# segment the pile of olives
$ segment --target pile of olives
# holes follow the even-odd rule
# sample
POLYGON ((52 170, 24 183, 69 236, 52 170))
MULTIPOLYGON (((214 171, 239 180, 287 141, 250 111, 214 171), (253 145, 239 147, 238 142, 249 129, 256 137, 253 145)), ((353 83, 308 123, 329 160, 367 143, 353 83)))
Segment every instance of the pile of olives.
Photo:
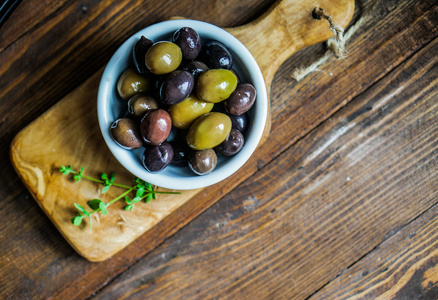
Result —
POLYGON ((121 101, 126 102, 126 111, 111 125, 110 132, 113 139, 119 146, 130 150, 145 147, 141 162, 147 171, 154 173, 160 172, 170 164, 179 167, 189 167, 195 174, 204 175, 213 171, 217 164, 217 154, 227 157, 237 154, 242 148, 245 142, 244 134, 249 125, 248 111, 254 104, 256 97, 256 89, 249 83, 242 83, 233 68, 233 57, 225 45, 217 41, 211 40, 201 43, 201 38, 195 30, 189 27, 184 27, 174 32, 171 41, 162 41, 154 42, 143 36, 136 42, 132 50, 132 65, 121 74, 117 83, 117 91, 121 101))

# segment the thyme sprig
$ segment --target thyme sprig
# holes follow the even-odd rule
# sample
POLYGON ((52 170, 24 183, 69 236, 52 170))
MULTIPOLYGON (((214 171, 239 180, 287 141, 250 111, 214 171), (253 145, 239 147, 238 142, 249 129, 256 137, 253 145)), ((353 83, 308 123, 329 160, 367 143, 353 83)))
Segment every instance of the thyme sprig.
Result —
POLYGON ((91 210, 90 212, 82 206, 76 203, 74 205, 78 211, 78 215, 72 218, 71 221, 73 225, 78 226, 82 223, 83 218, 88 218, 91 229, 91 215, 100 211, 103 215, 107 215, 107 208, 112 204, 124 198, 126 203, 125 210, 129 211, 133 210, 135 204, 143 200, 147 203, 156 198, 156 194, 182 194, 179 192, 169 192, 155 191, 153 186, 149 183, 138 178, 135 179, 135 184, 132 186, 123 185, 114 182, 115 178, 115 173, 108 174, 104 173, 101 174, 100 179, 98 179, 84 175, 84 169, 83 165, 79 171, 73 170, 72 166, 61 166, 59 171, 65 175, 73 174, 73 179, 77 182, 84 179, 99 183, 103 185, 102 192, 103 193, 107 192, 111 186, 126 189, 123 193, 106 203, 99 199, 93 199, 87 203, 91 210), (135 196, 131 199, 128 194, 135 192, 135 196))

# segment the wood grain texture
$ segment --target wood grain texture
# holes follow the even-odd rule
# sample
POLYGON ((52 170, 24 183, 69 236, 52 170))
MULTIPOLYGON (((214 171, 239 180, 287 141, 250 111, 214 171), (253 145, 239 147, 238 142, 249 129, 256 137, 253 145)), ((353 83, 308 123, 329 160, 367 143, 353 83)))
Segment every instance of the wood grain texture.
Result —
MULTIPOLYGON (((7 47, 0 51, 0 99, 6 99, 0 102, 0 127, 1 125, 0 138, 8 145, 19 131, 94 74, 104 66, 118 47, 131 35, 143 28, 176 15, 183 15, 188 18, 201 20, 221 26, 235 26, 247 23, 257 17, 276 1, 244 0, 237 4, 230 0, 222 1, 199 0, 192 2, 192 7, 183 0, 173 1, 95 1, 91 0, 79 1, 67 1, 54 12, 41 17, 34 11, 45 13, 47 8, 35 9, 35 1, 29 0, 22 2, 17 10, 23 10, 20 14, 28 17, 29 22, 42 25, 34 27, 16 40, 14 35, 5 33, 5 43, 7 47), (241 7, 245 7, 246 14, 240 14, 241 7), (27 107, 19 111, 17 107, 27 107)), ((14 26, 12 23, 18 19, 12 18, 5 23, 0 32, 14 26)), ((0 156, 7 157, 9 151, 8 147, 1 147, 0 156)), ((19 17, 17 23, 25 27, 25 17, 19 17)), ((8 162, 1 162, 3 168, 8 162)))
MULTIPOLYGON (((71 1, 56 13, 44 18, 40 28, 30 31, 6 49, 9 55, 0 54, 0 142, 0 155, 6 159, 0 161, 0 193, 3 200, 0 204, 0 217, 3 221, 0 230, 2 245, 0 249, 0 280, 9 284, 0 285, 0 298, 65 299, 85 299, 104 286, 112 285, 112 280, 179 230, 214 203, 228 194, 234 188, 259 170, 267 167, 272 160, 310 132, 339 109, 373 85, 437 36, 437 4, 432 1, 381 1, 371 18, 364 23, 347 45, 348 58, 342 61, 332 60, 321 68, 321 72, 314 73, 297 84, 290 77, 295 68, 312 62, 325 52, 323 45, 315 45, 298 52, 285 62, 274 77, 271 94, 273 120, 270 145, 259 149, 253 159, 247 163, 242 171, 222 184, 200 192, 191 204, 183 206, 114 257, 103 263, 90 263, 80 257, 65 241, 22 185, 7 158, 11 139, 24 127, 101 68, 124 39, 141 28, 176 14, 209 22, 224 27, 237 26, 256 19, 275 1, 243 0, 238 3, 231 1, 197 1, 195 10, 188 6, 186 1, 162 1, 162 7, 152 1, 132 2, 129 7, 95 10, 101 5, 111 3, 100 1, 71 1), (82 15, 73 7, 87 4, 88 12, 82 15), (69 32, 72 27, 83 27, 80 33, 69 32), (46 63, 52 59, 59 61, 46 68, 46 63), (20 61, 11 64, 3 62, 20 61)), ((427 189, 424 185, 412 183, 408 188, 405 182, 398 182, 405 189, 410 189, 412 193, 427 189)), ((194 254, 202 252, 204 242, 190 246, 194 254)), ((282 244, 284 232, 278 231, 273 241, 282 244)), ((416 198, 412 197, 404 205, 416 208, 416 198)), ((369 1, 356 1, 359 10, 369 5, 369 1)), ((206 216, 215 216, 213 210, 221 205, 207 210, 206 216)), ((397 227, 389 224, 388 237, 397 227)), ((332 254, 342 260, 344 251, 332 254)), ((205 228, 190 231, 199 235, 205 228)), ((259 252, 263 257, 263 247, 258 247, 259 252)), ((230 222, 225 213, 224 221, 230 222)), ((212 289, 218 282, 211 282, 212 289)), ((175 249, 174 255, 178 255, 179 249, 175 249)), ((225 206, 224 211, 232 211, 225 206)), ((296 285, 298 290, 304 286, 296 285)))
POLYGON ((379 298, 386 299, 438 299, 438 206, 436 205, 384 242, 358 262, 343 272, 322 289, 308 299, 375 299, 379 298))
POLYGON ((108 149, 101 135, 96 117, 97 113, 95 101, 101 73, 97 73, 74 91, 18 134, 11 144, 11 158, 15 168, 39 205, 61 233, 77 252, 91 261, 104 261, 128 245, 139 236, 157 224, 200 191, 199 189, 186 191, 180 195, 158 195, 159 201, 153 201, 148 204, 140 203, 133 211, 125 212, 123 201, 119 201, 110 207, 106 216, 93 215, 91 229, 87 218, 80 227, 72 226, 70 219, 77 214, 72 203, 77 203, 83 207, 88 207, 88 201, 98 198, 107 203, 122 193, 120 189, 112 188, 104 195, 100 193, 102 187, 91 181, 76 183, 59 172, 60 165, 72 165, 75 170, 79 170, 84 161, 91 162, 86 165, 85 175, 100 179, 100 172, 117 173, 117 183, 132 186, 134 176, 121 166, 108 149))
POLYGON ((354 12, 354 1, 348 0, 336 1, 279 1, 274 4, 271 9, 257 19, 248 24, 233 28, 226 29, 236 37, 245 45, 255 58, 263 74, 268 90, 270 90, 272 80, 280 65, 295 52, 301 49, 327 40, 333 36, 326 21, 316 20, 312 17, 312 10, 317 7, 326 8, 328 14, 333 18, 333 22, 339 26, 346 28, 352 19, 354 12))
MULTIPOLYGON (((100 136, 95 102, 101 72, 97 73, 78 88, 60 101, 51 109, 18 134, 11 145, 11 157, 15 168, 38 203, 68 242, 83 256, 92 261, 104 261, 131 243, 135 239, 154 226, 198 193, 200 189, 185 192, 181 195, 168 195, 160 197, 160 204, 154 205, 142 206, 133 213, 121 210, 122 206, 118 203, 106 218, 96 217, 92 230, 87 230, 88 225, 84 223, 81 230, 72 226, 70 219, 74 215, 72 207, 73 202, 86 207, 88 200, 101 197, 100 193, 93 183, 85 184, 78 188, 62 178, 61 174, 57 174, 56 170, 67 161, 79 170, 82 161, 94 162, 87 165, 93 172, 110 169, 121 175, 122 180, 129 183, 130 175, 116 162, 100 136)), ((271 60, 267 53, 285 53, 289 57, 295 50, 332 36, 329 29, 318 22, 313 22, 310 12, 315 5, 314 1, 302 2, 298 5, 293 1, 283 1, 257 20, 255 24, 235 29, 244 45, 253 41, 253 32, 259 29, 261 22, 265 30, 274 31, 284 21, 278 20, 280 13, 287 22, 282 29, 287 35, 282 37, 274 36, 263 38, 267 44, 264 55, 256 56, 263 74, 271 77, 265 81, 269 90, 275 69, 282 61, 271 64, 271 60), (308 7, 298 17, 293 14, 297 7, 308 7), (288 40, 281 48, 274 42, 288 40), (300 37, 292 40, 292 36, 300 37)), ((350 0, 336 4, 333 9, 337 11, 337 16, 346 26, 351 18, 354 10, 354 2, 350 0)), ((110 193, 103 200, 107 202, 118 195, 110 193)), ((270 129, 268 124, 263 141, 270 129)))
POLYGON ((10 17, 11 21, 5 23, 0 30, 0 52, 19 39, 29 31, 41 26, 45 18, 58 10, 65 4, 66 0, 58 1, 49 0, 35 1, 23 0, 16 8, 10 17))
POLYGON ((97 299, 144 299, 183 298, 206 299, 253 299, 257 297, 275 299, 304 299, 340 272, 369 252, 399 228, 414 219, 438 201, 436 182, 438 168, 436 164, 438 129, 436 114, 438 110, 437 39, 316 129, 230 193, 210 209, 133 266, 97 295, 97 299), (409 200, 415 198, 415 205, 409 200))
MULTIPOLYGON (((346 29, 352 18, 354 13, 354 1, 350 0, 334 1, 324 0, 326 1, 317 0, 319 1, 277 1, 268 11, 258 18, 250 23, 237 27, 226 29, 243 43, 255 58, 262 72, 265 82, 268 94, 268 98, 270 98, 271 85, 275 74, 284 61, 297 51, 320 42, 326 41, 334 35, 330 30, 327 22, 313 19, 312 14, 314 8, 326 8, 328 13, 332 18, 334 23, 346 29)), ((262 142, 268 137, 271 126, 271 118, 268 118, 262 142)), ((270 104, 268 115, 271 115, 270 104)))

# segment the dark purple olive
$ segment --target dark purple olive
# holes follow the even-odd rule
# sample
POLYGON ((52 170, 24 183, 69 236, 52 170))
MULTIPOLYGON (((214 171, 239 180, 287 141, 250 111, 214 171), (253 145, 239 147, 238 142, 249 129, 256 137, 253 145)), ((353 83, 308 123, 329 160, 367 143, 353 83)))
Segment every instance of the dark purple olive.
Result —
POLYGON ((188 97, 192 91, 194 87, 195 81, 193 75, 186 71, 177 70, 169 74, 164 81, 160 89, 160 95, 161 101, 165 104, 170 105, 178 103, 182 101, 188 97))
POLYGON ((152 173, 156 173, 161 171, 169 165, 173 158, 174 152, 172 147, 169 142, 164 142, 157 146, 150 145, 145 148, 142 159, 143 165, 145 169, 152 173))
POLYGON ((234 115, 228 114, 229 118, 230 117, 232 124, 232 128, 238 130, 242 133, 245 133, 249 126, 249 117, 247 113, 243 113, 245 114, 238 115, 234 115))
POLYGON ((172 41, 181 48, 183 59, 190 60, 194 60, 198 55, 201 49, 201 40, 197 32, 193 29, 189 27, 182 27, 174 33, 172 41))
POLYGON ((143 36, 136 43, 133 48, 133 58, 134 64, 138 72, 142 74, 149 73, 149 71, 146 66, 145 61, 145 56, 148 49, 153 45, 153 41, 150 40, 143 36))
POLYGON ((188 166, 188 156, 191 150, 188 146, 184 139, 180 141, 172 141, 171 144, 173 148, 174 152, 173 161, 172 159, 171 165, 179 167, 184 167, 188 166))
POLYGON ((242 148, 244 144, 244 138, 241 132, 235 129, 232 129, 228 137, 221 144, 214 148, 215 152, 219 154, 225 156, 232 156, 238 153, 242 148))
POLYGON ((164 142, 168 137, 170 133, 172 126, 171 118, 169 114, 165 110, 161 109, 156 109, 147 111, 140 123, 140 132, 143 139, 146 144, 153 145, 158 145, 164 142))
POLYGON ((229 98, 225 100, 224 105, 227 111, 231 114, 235 115, 239 115, 244 113, 248 111, 253 105, 255 101, 256 97, 256 90, 251 84, 247 83, 242 83, 237 85, 236 89, 234 91, 229 97, 229 98))
POLYGON ((197 59, 203 62, 211 69, 232 69, 232 57, 229 51, 224 44, 217 41, 210 41, 202 47, 201 51, 197 59))
POLYGON ((205 63, 198 61, 194 61, 190 62, 181 69, 190 73, 194 76, 195 80, 204 72, 209 69, 205 63))
POLYGON ((215 168, 217 164, 217 155, 213 149, 207 149, 203 150, 193 151, 190 155, 189 159, 188 164, 192 171, 198 175, 205 175, 211 173, 215 168))
POLYGON ((140 148, 143 144, 138 127, 138 124, 134 121, 130 119, 126 118, 122 118, 113 122, 110 129, 110 133, 114 141, 120 146, 128 150, 140 148))

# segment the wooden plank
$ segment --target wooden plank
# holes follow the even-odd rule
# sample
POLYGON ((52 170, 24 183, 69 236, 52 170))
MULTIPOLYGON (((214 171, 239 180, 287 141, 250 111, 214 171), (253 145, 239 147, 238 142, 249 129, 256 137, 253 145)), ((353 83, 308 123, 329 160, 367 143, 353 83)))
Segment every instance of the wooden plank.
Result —
MULTIPOLYGON (((134 211, 126 212, 120 202, 115 205, 116 209, 110 210, 106 218, 99 218, 96 213, 89 222, 86 218, 81 229, 72 226, 70 220, 72 216, 72 198, 83 207, 88 207, 87 202, 91 199, 103 197, 104 202, 108 202, 119 194, 110 193, 100 196, 100 191, 93 183, 74 185, 53 170, 68 162, 78 171, 84 161, 88 162, 87 169, 98 176, 98 170, 110 170, 119 174, 118 178, 129 185, 133 178, 114 158, 103 141, 97 121, 95 101, 102 71, 98 72, 73 92, 69 94, 16 136, 11 144, 11 159, 15 168, 37 202, 61 233, 78 253, 92 261, 104 261, 128 245, 139 236, 149 230, 198 193, 201 189, 186 191, 181 195, 160 195, 160 202, 142 206, 134 211), (95 223, 92 230, 88 230, 88 225, 91 221, 95 223)), ((236 27, 240 40, 245 45, 253 39, 253 33, 258 27, 258 22, 263 23, 265 30, 281 32, 290 41, 281 48, 275 39, 264 36, 263 40, 269 44, 263 49, 273 53, 286 52, 290 54, 299 48, 315 43, 315 34, 322 41, 330 37, 330 30, 320 22, 313 27, 307 25, 314 22, 313 18, 305 12, 298 14, 294 13, 297 7, 315 7, 314 0, 309 0, 306 5, 303 1, 284 1, 261 18, 266 18, 240 28, 236 27), (282 24, 278 12, 290 18, 283 18, 295 27, 277 29, 278 24, 282 24), (303 40, 297 36, 304 36, 303 40)), ((353 15, 354 0, 343 0, 331 5, 338 11, 333 17, 339 20, 339 24, 346 26, 353 15)), ((253 49, 253 53, 258 62, 266 81, 266 88, 270 88, 271 82, 266 75, 275 72, 278 65, 268 63, 270 59, 266 56, 261 55, 253 49)), ((270 114, 268 110, 268 120, 260 145, 265 141, 269 132, 270 114)), ((323 5, 329 6, 330 0, 323 5)))
MULTIPOLYGON (((196 10, 182 1, 148 1, 134 2, 126 0, 122 1, 97 1, 87 0, 80 3, 76 1, 70 1, 61 7, 57 13, 51 15, 43 21, 46 23, 23 36, 0 53, 0 98, 4 97, 11 100, 0 104, 0 111, 11 119, 16 115, 12 104, 17 102, 33 108, 26 113, 28 119, 36 118, 106 64, 116 49, 130 36, 139 30, 147 26, 167 19, 175 15, 183 15, 188 18, 201 19, 223 27, 232 25, 236 25, 248 22, 260 9, 269 7, 274 1, 246 0, 240 2, 239 5, 247 6, 247 14, 241 14, 231 0, 214 2, 208 1, 198 1, 196 10)), ((28 14, 32 7, 25 10, 28 14)))
POLYGON ((0 52, 1 52, 20 38, 29 31, 33 30, 37 27, 41 26, 44 21, 44 19, 51 15, 61 8, 65 4, 66 0, 59 1, 47 0, 38 1, 24 0, 19 4, 6 22, 2 26, 0 33, 0 52))
MULTIPOLYGON (((102 264, 91 264, 78 257, 73 250, 64 240, 23 188, 18 178, 9 175, 14 172, 7 160, 0 161, 0 189, 5 196, 0 208, 0 217, 7 221, 0 230, 3 241, 1 253, 1 279, 12 284, 1 287, 1 295, 12 297, 32 297, 85 298, 108 282, 184 226, 204 210, 279 154, 343 105, 365 90, 376 81, 436 36, 436 3, 425 1, 408 1, 401 3, 395 0, 381 2, 374 19, 368 20, 349 45, 349 59, 342 62, 332 61, 323 68, 326 72, 313 74, 298 85, 289 78, 295 67, 320 56, 321 46, 312 47, 295 55, 284 64, 274 79, 272 90, 274 124, 272 129, 270 147, 261 148, 240 173, 226 181, 224 185, 215 186, 196 197, 197 202, 190 206, 183 206, 170 219, 166 219, 153 231, 143 236, 118 256, 102 264), (319 94, 326 96, 314 102, 319 94), (329 72, 340 75, 330 77, 329 72), (371 66, 373 77, 368 73, 371 66)), ((101 31, 110 30, 106 41, 91 34, 84 41, 91 53, 83 53, 86 69, 77 56, 71 59, 69 64, 57 65, 49 70, 40 69, 40 62, 27 58, 38 57, 37 47, 32 45, 37 39, 28 40, 19 46, 30 48, 28 54, 16 53, 29 63, 29 68, 42 80, 34 84, 20 83, 20 88, 15 88, 2 98, 8 101, 0 101, 0 139, 4 142, 0 149, 0 155, 6 157, 12 137, 26 124, 79 84, 87 75, 98 69, 106 59, 99 56, 92 44, 97 43, 102 56, 109 57, 111 51, 103 48, 103 43, 111 44, 123 40, 122 33, 117 31, 118 19, 110 16, 114 11, 108 10, 101 13, 109 18, 106 22, 98 18, 90 20, 91 28, 101 26, 101 31), (53 81, 58 72, 72 74, 67 80, 53 81)), ((237 15, 246 20, 256 17, 233 12, 236 6, 230 2, 226 8, 217 7, 212 14, 201 11, 198 19, 210 21, 226 20, 218 25, 227 26, 240 24, 237 15)), ((143 20, 131 20, 131 25, 152 22, 168 11, 151 6, 150 10, 144 8, 134 13, 143 14, 143 20)), ((176 10, 186 11, 188 17, 193 12, 181 1, 172 5, 170 13, 176 10)), ((51 32, 52 37, 47 39, 49 44, 69 26, 65 26, 51 32)), ((67 56, 79 49, 64 49, 58 55, 67 56)), ((43 57, 50 50, 41 49, 43 57)), ((8 82, 8 76, 4 75, 2 83, 8 82)), ((254 4, 260 8, 262 0, 254 4)), ((87 20, 77 19, 79 23, 87 20)))
POLYGON ((313 295, 309 299, 367 299, 438 299, 438 204, 425 213, 384 242, 351 267, 345 270, 322 289, 313 295))
MULTIPOLYGON (((71 226, 71 218, 77 215, 72 204, 77 203, 88 209, 88 201, 98 198, 107 203, 125 191, 113 187, 105 194, 101 194, 102 187, 93 182, 84 180, 78 184, 58 171, 62 165, 70 165, 78 171, 84 161, 91 162, 85 168, 84 174, 96 178, 100 178, 100 172, 117 174, 117 183, 131 186, 135 177, 126 170, 113 156, 102 138, 96 116, 95 100, 101 73, 97 73, 83 84, 18 134, 11 145, 11 157, 14 167, 39 205, 58 230, 78 253, 91 261, 104 261, 128 245, 139 236, 154 226, 201 190, 199 189, 185 191, 180 195, 157 195, 160 201, 153 201, 147 205, 143 203, 136 205, 136 209, 128 212, 124 210, 124 200, 115 203, 105 216, 93 215, 91 228, 87 219, 80 227, 71 226)), ((164 191, 158 187, 156 191, 164 191)))
POLYGON ((305 298, 393 234, 399 228, 410 222, 438 201, 436 181, 438 170, 436 159, 438 152, 438 77, 437 62, 438 38, 374 86, 227 195, 219 202, 159 247, 146 256, 97 294, 97 299, 133 298, 162 299, 181 299, 186 298, 213 299, 217 298, 240 299, 266 298, 275 299, 301 299, 305 298))

